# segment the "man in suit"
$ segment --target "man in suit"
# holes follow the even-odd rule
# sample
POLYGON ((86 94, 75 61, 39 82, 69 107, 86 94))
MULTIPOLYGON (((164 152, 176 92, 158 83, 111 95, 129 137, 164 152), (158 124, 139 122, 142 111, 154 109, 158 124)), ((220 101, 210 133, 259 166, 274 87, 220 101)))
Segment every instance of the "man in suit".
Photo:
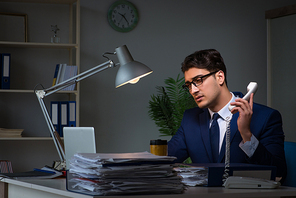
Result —
POLYGON ((249 101, 242 99, 243 95, 235 92, 233 93, 228 90, 226 76, 226 68, 223 59, 218 51, 212 49, 207 50, 200 50, 186 57, 182 65, 182 69, 185 79, 185 84, 182 86, 187 89, 193 97, 198 107, 191 109, 185 111, 181 125, 177 132, 168 143, 168 155, 177 157, 176 162, 182 162, 190 156, 193 163, 220 163, 225 161, 225 134, 227 126, 227 122, 230 121, 230 140, 231 144, 230 149, 230 162, 235 163, 247 163, 265 165, 272 165, 277 167, 277 177, 285 177, 286 173, 286 165, 284 149, 284 133, 283 133, 281 116, 279 112, 266 106, 254 103, 252 93, 249 101), (218 125, 217 133, 218 137, 211 136, 212 126, 218 125), (228 108, 229 104, 236 106, 230 112, 228 108), (218 113, 218 119, 213 119, 214 113, 218 113))

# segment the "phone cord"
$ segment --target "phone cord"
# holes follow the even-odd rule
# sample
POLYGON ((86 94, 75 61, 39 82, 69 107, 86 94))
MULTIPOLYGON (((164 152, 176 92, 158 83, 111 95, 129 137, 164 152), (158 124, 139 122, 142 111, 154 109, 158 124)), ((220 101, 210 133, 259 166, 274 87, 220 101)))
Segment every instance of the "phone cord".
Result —
POLYGON ((226 142, 225 151, 225 167, 223 177, 222 179, 223 183, 224 183, 229 176, 230 159, 230 123, 232 118, 228 118, 226 121, 227 124, 226 129, 225 138, 226 142))

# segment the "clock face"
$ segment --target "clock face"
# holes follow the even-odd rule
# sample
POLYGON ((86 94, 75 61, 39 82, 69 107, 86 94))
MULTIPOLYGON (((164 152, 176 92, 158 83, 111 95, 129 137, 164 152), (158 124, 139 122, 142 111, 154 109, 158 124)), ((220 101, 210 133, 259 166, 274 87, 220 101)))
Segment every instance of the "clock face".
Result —
POLYGON ((116 30, 117 31, 124 32, 128 32, 135 28, 137 24, 139 19, 137 10, 133 4, 127 1, 121 0, 119 0, 112 4, 108 12, 108 21, 112 28, 116 30))

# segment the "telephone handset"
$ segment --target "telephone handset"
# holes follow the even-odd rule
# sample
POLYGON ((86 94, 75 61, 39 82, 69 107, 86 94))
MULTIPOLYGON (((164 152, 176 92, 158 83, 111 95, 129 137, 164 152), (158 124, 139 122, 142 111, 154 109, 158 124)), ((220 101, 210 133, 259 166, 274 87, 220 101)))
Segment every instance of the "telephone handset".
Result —
MULTIPOLYGON (((244 97, 242 98, 244 99, 248 101, 249 101, 251 93, 254 93, 255 94, 258 88, 258 84, 255 82, 250 82, 248 86, 247 87, 247 91, 248 91, 244 97)), ((230 112, 235 106, 231 105, 228 106, 230 112)))

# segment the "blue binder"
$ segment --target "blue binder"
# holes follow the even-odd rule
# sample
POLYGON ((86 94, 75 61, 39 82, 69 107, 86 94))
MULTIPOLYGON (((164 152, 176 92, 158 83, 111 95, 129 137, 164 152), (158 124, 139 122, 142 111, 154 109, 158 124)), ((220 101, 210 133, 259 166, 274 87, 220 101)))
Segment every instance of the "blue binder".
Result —
POLYGON ((10 69, 11 59, 11 55, 7 53, 3 53, 2 55, 1 53, 1 88, 4 89, 10 89, 10 69))
POLYGON ((51 101, 51 119, 54 126, 60 137, 63 137, 63 128, 66 127, 76 127, 76 101, 51 101))
POLYGON ((61 101, 60 104, 60 118, 61 120, 60 125, 60 129, 59 133, 60 137, 63 137, 63 128, 69 126, 69 102, 67 101, 61 101))
POLYGON ((69 104, 69 125, 67 126, 72 127, 76 127, 76 101, 70 101, 68 102, 69 104))
POLYGON ((60 102, 58 101, 52 101, 51 104, 51 119, 53 124, 56 131, 60 134, 60 124, 61 120, 60 115, 61 114, 60 111, 60 102))

